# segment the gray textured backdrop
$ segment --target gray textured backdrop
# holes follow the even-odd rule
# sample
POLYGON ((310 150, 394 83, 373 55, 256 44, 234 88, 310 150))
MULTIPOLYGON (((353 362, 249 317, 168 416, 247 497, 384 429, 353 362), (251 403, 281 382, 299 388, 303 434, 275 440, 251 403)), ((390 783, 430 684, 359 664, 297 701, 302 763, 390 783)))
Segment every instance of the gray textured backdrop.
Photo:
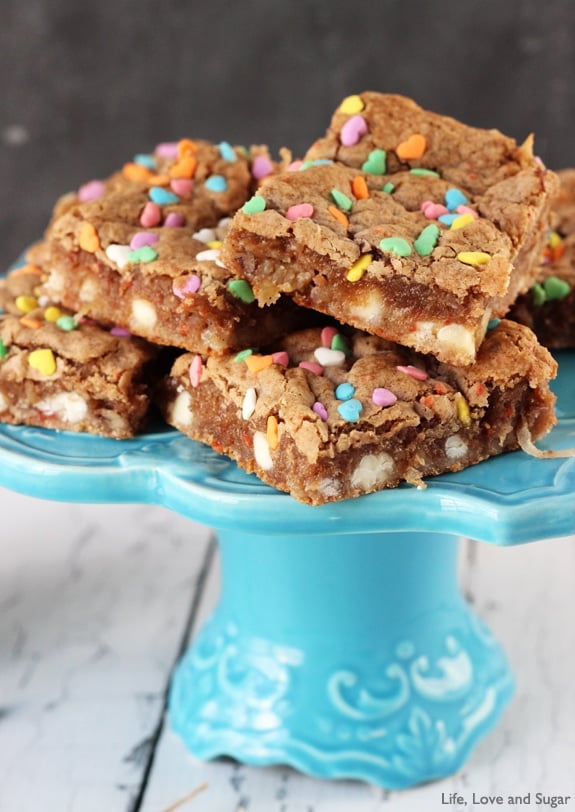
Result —
POLYGON ((89 179, 109 173, 132 155, 150 149, 156 142, 186 135, 242 143, 269 143, 274 149, 285 144, 297 153, 326 128, 332 110, 343 96, 366 89, 405 93, 424 105, 476 125, 498 128, 520 139, 535 131, 537 151, 552 168, 575 165, 575 115, 573 82, 575 75, 575 0, 368 0, 299 0, 249 0, 245 2, 165 0, 105 0, 93 5, 84 0, 0 0, 0 261, 4 266, 43 231, 55 196, 89 179))

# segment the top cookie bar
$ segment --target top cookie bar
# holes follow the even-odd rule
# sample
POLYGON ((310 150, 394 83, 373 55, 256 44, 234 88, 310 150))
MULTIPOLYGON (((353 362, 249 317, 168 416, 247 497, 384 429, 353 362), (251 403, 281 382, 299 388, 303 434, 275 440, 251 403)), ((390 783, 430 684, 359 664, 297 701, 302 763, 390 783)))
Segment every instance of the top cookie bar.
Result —
POLYGON ((481 130, 425 110, 405 97, 368 92, 345 99, 334 115, 328 133, 308 150, 304 162, 291 165, 290 170, 265 180, 256 194, 234 217, 222 251, 227 266, 250 283, 260 304, 274 301, 282 293, 290 294, 298 304, 318 310, 349 324, 456 365, 472 364, 491 318, 504 315, 515 298, 533 284, 539 256, 548 230, 550 199, 557 186, 557 179, 532 153, 532 138, 521 145, 495 130, 481 130))

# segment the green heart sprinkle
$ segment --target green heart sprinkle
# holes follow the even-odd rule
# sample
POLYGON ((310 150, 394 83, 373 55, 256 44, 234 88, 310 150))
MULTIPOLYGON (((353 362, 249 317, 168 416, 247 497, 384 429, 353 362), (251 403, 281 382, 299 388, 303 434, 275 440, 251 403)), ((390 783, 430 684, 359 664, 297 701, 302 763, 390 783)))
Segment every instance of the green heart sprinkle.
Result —
POLYGON ((235 357, 234 360, 236 362, 240 362, 245 360, 245 359, 253 354, 253 349, 249 348, 239 352, 235 357))
POLYGON ((545 291, 542 285, 537 282, 531 289, 532 301, 535 306, 539 306, 543 305, 547 298, 545 291))
POLYGON ((383 186, 382 191, 385 193, 390 194, 394 191, 395 187, 395 184, 388 182, 383 186))
POLYGON ((0 359, 2 359, 6 357, 8 353, 8 349, 3 340, 0 337, 0 359))
POLYGON ((128 263, 147 263, 156 260, 159 254, 150 246, 146 245, 130 252, 128 256, 128 263))
POLYGON ((266 206, 266 202, 264 198, 260 195, 256 194, 242 206, 242 211, 247 214, 252 214, 259 213, 265 210, 266 206))
POLYGON ((248 304, 255 302, 255 297, 251 286, 247 281, 239 279, 231 280, 227 283, 227 290, 235 297, 248 304))
POLYGON ((419 255, 423 257, 430 255, 437 244, 440 233, 439 228, 433 223, 425 227, 414 241, 414 248, 419 255))
POLYGON ((347 341, 345 337, 340 333, 336 333, 333 338, 330 347, 333 350, 338 350, 343 352, 347 356, 351 355, 351 351, 347 341))
POLYGON ((558 300, 566 298, 569 294, 571 290, 571 286, 565 281, 555 276, 551 276, 546 279, 543 284, 543 287, 547 300, 558 300))
POLYGON ((374 149, 369 154, 367 160, 363 163, 362 168, 363 171, 371 174, 385 174, 386 170, 386 151, 381 149, 374 149))
POLYGON ((430 176, 439 178, 440 174, 436 171, 424 168, 419 167, 409 169, 411 175, 412 174, 418 176, 430 176))
POLYGON ((339 208, 345 211, 351 211, 353 202, 349 197, 338 189, 335 188, 331 190, 331 196, 334 201, 339 208))
POLYGON ((404 257, 408 256, 412 253, 410 244, 405 239, 397 237, 390 237, 380 240, 379 246, 382 250, 388 252, 404 257))
POLYGON ((77 323, 73 316, 69 315, 64 315, 57 319, 56 324, 60 329, 67 332, 76 329, 77 323))

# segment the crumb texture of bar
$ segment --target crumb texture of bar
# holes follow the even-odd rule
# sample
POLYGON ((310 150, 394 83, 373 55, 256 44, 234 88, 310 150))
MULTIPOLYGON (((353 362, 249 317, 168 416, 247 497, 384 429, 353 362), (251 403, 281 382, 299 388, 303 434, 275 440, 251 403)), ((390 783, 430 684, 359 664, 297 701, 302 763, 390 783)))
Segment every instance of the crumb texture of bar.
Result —
POLYGON ((186 353, 178 358, 159 390, 160 407, 168 423, 190 436, 233 458, 245 471, 256 473, 263 481, 305 503, 314 505, 354 497, 407 482, 422 486, 424 477, 461 469, 492 456, 518 448, 517 431, 526 425, 533 440, 547 433, 555 422, 554 401, 548 381, 556 375, 556 363, 528 328, 505 320, 487 334, 474 364, 463 370, 360 331, 330 326, 296 332, 264 353, 246 352, 219 358, 186 353))
POLYGON ((559 181, 533 154, 531 137, 522 146, 499 132, 469 127, 448 117, 426 111, 407 98, 367 92, 344 100, 334 115, 328 133, 311 147, 304 160, 263 181, 257 192, 233 218, 223 244, 223 260, 236 276, 249 282, 260 304, 272 303, 284 292, 303 306, 315 309, 356 327, 462 367, 473 362, 491 317, 503 317, 516 297, 534 283, 536 262, 549 229, 550 200, 559 181))

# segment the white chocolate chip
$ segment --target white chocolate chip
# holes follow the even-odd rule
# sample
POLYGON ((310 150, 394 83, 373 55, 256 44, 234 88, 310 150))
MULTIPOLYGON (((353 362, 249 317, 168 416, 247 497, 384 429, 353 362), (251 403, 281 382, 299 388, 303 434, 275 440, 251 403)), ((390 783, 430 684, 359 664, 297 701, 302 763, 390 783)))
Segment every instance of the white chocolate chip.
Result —
POLYGON ((219 248, 215 248, 211 249, 207 249, 198 253, 195 258, 198 261, 213 261, 219 267, 225 268, 223 263, 219 259, 221 253, 219 248))
POLYGON ((186 428, 191 426, 193 419, 193 413, 191 409, 191 398, 188 391, 182 390, 170 404, 169 413, 169 422, 176 427, 186 428))
POLYGON ((457 434, 447 438, 445 442, 445 452, 447 457, 451 459, 458 459, 464 457, 468 451, 468 446, 461 436, 457 434))
POLYGON ((270 453, 270 449, 265 432, 257 431, 254 433, 253 442, 254 456, 256 464, 263 470, 271 470, 274 464, 270 453))
POLYGON ((350 316, 358 319, 368 324, 376 324, 380 323, 384 312, 382 299, 378 293, 372 292, 369 296, 357 297, 348 307, 348 312, 350 316))
POLYGON ((369 454, 363 457, 353 473, 351 479, 351 483, 353 487, 361 491, 369 491, 382 486, 393 477, 395 469, 395 464, 393 458, 385 452, 381 452, 377 454, 369 454))
POLYGON ((129 245, 114 244, 110 244, 105 251, 107 257, 120 269, 124 268, 129 262, 129 256, 132 250, 129 245))
POLYGON ((35 407, 46 416, 50 416, 54 415, 63 422, 70 423, 77 423, 84 419, 88 412, 88 407, 86 401, 79 393, 73 392, 61 392, 50 396, 36 403, 35 407))
POLYGON ((247 421, 252 415, 255 410, 257 401, 257 394, 255 388, 251 387, 245 393, 242 405, 242 418, 247 421))
POLYGON ((333 349, 326 347, 319 347, 314 352, 314 356, 319 364, 324 367, 331 366, 338 366, 344 363, 346 357, 344 351, 333 349))
POLYGON ((318 491, 326 498, 337 498, 341 492, 342 487, 340 482, 333 478, 324 478, 319 484, 318 491))
POLYGON ((454 355, 459 359, 473 361, 476 351, 474 334, 469 329, 457 324, 450 324, 439 329, 437 333, 437 341, 440 348, 454 355))
POLYGON ((208 243, 217 239, 216 234, 214 230, 210 228, 203 228, 193 234, 194 238, 204 243, 208 243))
POLYGON ((139 298, 132 301, 131 306, 130 326, 134 328, 134 333, 138 330, 151 330, 155 325, 157 321, 157 314, 154 305, 146 299, 139 298))

